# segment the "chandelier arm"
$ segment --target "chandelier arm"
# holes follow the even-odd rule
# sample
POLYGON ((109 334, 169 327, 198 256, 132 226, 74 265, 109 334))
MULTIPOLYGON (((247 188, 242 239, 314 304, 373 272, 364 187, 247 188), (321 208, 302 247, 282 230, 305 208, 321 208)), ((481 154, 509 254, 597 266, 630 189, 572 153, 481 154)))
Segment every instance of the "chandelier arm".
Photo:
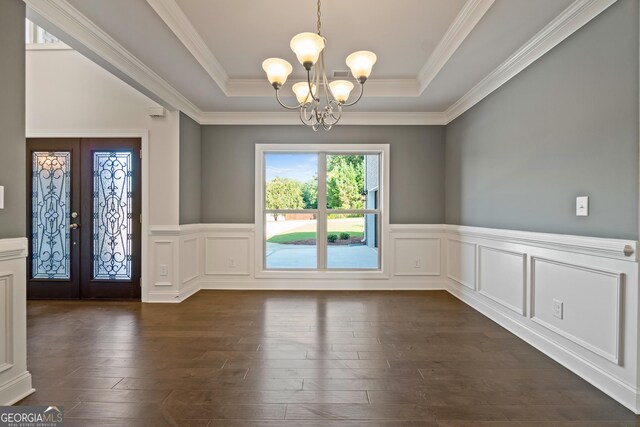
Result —
POLYGON ((300 119, 303 124, 309 126, 311 125, 311 122, 305 120, 306 116, 305 111, 306 113, 306 108, 302 107, 304 108, 300 108, 300 119))
MULTIPOLYGON (((312 79, 310 75, 310 70, 307 70, 307 80, 308 84, 309 92, 307 96, 306 100, 310 98, 308 97, 311 96, 311 99, 315 101, 318 100, 319 100, 313 92, 312 87, 312 79)), ((316 72, 314 68, 314 80, 315 78, 315 72, 316 72)))
POLYGON ((312 126, 314 123, 314 116, 313 114, 309 115, 307 115, 307 106, 305 106, 300 109, 300 118, 303 124, 304 124, 308 126, 312 126))
POLYGON ((279 104, 283 107, 290 110, 293 110, 301 108, 303 105, 301 104, 296 105, 298 106, 293 106, 293 107, 285 105, 280 99, 279 94, 279 90, 276 89, 276 98, 279 104))
POLYGON ((358 102, 359 102, 363 95, 364 91, 364 83, 361 83, 361 89, 360 93, 358 97, 355 101, 350 103, 345 103, 341 105, 344 107, 348 107, 354 105, 358 102))
POLYGON ((326 74, 326 70, 324 60, 324 50, 321 54, 322 77, 325 95, 327 102, 328 107, 333 97, 333 93, 332 92, 330 97, 329 95, 330 89, 328 80, 326 74))
POLYGON ((340 121, 342 114, 342 108, 340 104, 335 101, 332 100, 331 103, 332 103, 336 106, 337 114, 331 106, 327 109, 327 113, 328 111, 327 118, 331 117, 330 118, 334 119, 333 121, 325 120, 323 122, 324 125, 325 123, 330 127, 336 124, 340 121))

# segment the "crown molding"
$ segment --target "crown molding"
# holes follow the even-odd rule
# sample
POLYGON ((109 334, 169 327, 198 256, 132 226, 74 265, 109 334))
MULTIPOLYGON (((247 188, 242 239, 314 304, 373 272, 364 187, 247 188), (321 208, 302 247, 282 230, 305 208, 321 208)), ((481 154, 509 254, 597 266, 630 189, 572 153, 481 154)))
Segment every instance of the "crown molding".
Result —
POLYGON ((493 92, 586 24, 618 0, 577 0, 566 9, 517 51, 445 111, 448 124, 493 92))
MULTIPOLYGON (((446 125, 446 118, 443 113, 406 112, 344 112, 339 125, 446 125)), ((199 124, 204 125, 301 125, 298 113, 284 111, 282 112, 204 112, 199 117, 199 124)))
POLYGON ((179 6, 174 0, 146 0, 147 2, 194 57, 219 87, 226 96, 231 96, 228 90, 228 85, 229 77, 223 67, 210 50, 208 46, 179 6))
POLYGON ((197 117, 201 112, 195 105, 136 57, 129 52, 115 40, 65 0, 24 0, 27 6, 44 19, 60 29, 77 42, 88 49, 127 76, 160 98, 173 108, 178 109, 193 117, 197 117))
POLYGON ((418 80, 419 84, 418 93, 422 94, 428 86, 438 74, 489 9, 496 0, 468 0, 465 4, 448 29, 443 37, 430 56, 418 75, 418 80))

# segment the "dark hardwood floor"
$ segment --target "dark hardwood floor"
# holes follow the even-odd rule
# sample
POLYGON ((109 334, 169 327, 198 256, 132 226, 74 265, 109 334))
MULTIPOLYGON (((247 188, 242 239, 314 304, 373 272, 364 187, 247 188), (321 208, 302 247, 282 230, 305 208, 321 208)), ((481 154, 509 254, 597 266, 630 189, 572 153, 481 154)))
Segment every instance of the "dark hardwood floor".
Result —
POLYGON ((513 425, 634 426, 640 419, 583 380, 445 292, 346 292, 202 291, 179 305, 120 302, 68 302, 32 301, 28 303, 28 363, 37 391, 19 404, 57 404, 65 407, 66 426, 106 426, 311 427, 513 425))

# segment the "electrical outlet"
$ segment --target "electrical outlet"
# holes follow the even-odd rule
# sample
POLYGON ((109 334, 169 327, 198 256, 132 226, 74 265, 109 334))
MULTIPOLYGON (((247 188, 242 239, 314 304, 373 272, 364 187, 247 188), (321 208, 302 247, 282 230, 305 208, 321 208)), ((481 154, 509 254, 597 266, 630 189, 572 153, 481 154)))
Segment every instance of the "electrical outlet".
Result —
POLYGON ((163 276, 168 276, 168 265, 164 264, 161 264, 160 267, 160 275, 163 276))
POLYGON ((414 263, 414 268, 418 269, 421 268, 421 263, 420 258, 415 258, 414 263))
POLYGON ((556 318, 563 319, 563 302, 558 300, 554 299, 552 303, 552 310, 553 314, 556 318))
POLYGON ((234 268, 236 267, 236 263, 234 258, 229 258, 228 261, 228 267, 230 268, 234 268))

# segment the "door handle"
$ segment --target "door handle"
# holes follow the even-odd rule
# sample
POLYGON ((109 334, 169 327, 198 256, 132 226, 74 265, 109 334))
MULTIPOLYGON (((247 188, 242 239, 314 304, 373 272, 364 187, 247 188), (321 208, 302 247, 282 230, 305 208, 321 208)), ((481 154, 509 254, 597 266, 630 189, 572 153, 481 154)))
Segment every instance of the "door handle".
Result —
POLYGON ((80 226, 80 224, 72 223, 74 224, 70 224, 70 228, 71 230, 78 229, 80 226))

